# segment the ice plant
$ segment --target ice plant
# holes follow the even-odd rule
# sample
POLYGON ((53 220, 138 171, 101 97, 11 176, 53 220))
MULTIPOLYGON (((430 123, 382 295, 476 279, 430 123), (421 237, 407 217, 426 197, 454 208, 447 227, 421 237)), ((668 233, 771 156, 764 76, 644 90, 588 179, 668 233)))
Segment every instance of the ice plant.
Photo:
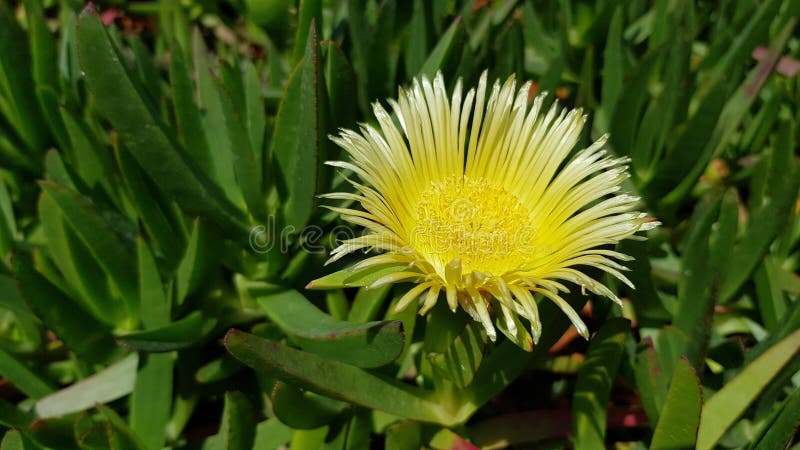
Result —
POLYGON ((332 253, 331 262, 361 248, 384 251, 355 264, 357 269, 390 264, 405 265, 404 269, 376 280, 371 287, 401 282, 415 283, 395 306, 400 310, 419 300, 419 314, 427 313, 442 296, 454 312, 459 306, 484 326, 490 339, 497 339, 492 315, 501 331, 520 345, 538 342, 542 327, 535 298, 537 294, 557 304, 584 337, 588 337, 587 327, 561 295, 569 290, 569 283, 621 303, 615 293, 580 269, 596 267, 631 285, 620 262, 631 258, 612 249, 615 243, 658 224, 636 209, 639 198, 620 192, 620 184, 627 176, 627 158, 615 157, 605 150, 606 135, 569 158, 586 120, 580 109, 568 111, 555 105, 544 111, 544 94, 530 101, 528 83, 517 90, 514 78, 495 83, 487 100, 487 76, 485 72, 476 88, 463 95, 460 79, 449 98, 441 74, 431 82, 425 77, 415 81, 409 90, 400 89, 398 100, 389 100, 397 122, 379 102, 373 106, 380 130, 363 123, 359 132, 345 130, 330 138, 347 152, 352 162, 335 161, 328 164, 355 173, 362 181, 350 180, 357 193, 330 193, 322 197, 360 203, 361 208, 328 206, 345 220, 367 229, 364 235, 343 241, 332 253), (526 332, 519 316, 530 321, 531 335, 526 332))

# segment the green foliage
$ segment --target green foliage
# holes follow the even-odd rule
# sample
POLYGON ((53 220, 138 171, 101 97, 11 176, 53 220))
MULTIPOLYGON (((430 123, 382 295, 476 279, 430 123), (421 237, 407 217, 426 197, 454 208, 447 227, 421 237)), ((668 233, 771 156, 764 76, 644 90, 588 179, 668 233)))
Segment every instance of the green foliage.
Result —
POLYGON ((795 444, 800 407, 800 229, 798 147, 800 140, 800 78, 792 68, 800 57, 798 1, 691 2, 687 0, 628 1, 282 0, 103 2, 97 7, 70 0, 0 1, 0 379, 0 449, 225 449, 502 448, 788 448, 795 444), (636 258, 627 264, 636 290, 605 280, 624 299, 624 309, 578 291, 564 298, 583 315, 593 335, 588 344, 578 339, 555 304, 540 302, 541 336, 503 329, 496 344, 462 311, 453 314, 442 299, 425 318, 392 310, 409 286, 371 287, 372 282, 406 268, 392 263, 354 270, 349 260, 323 265, 342 228, 335 214, 317 206, 319 194, 350 189, 344 173, 323 163, 345 157, 327 138, 340 127, 357 128, 359 122, 374 123, 370 103, 393 97, 416 76, 443 73, 448 87, 474 84, 485 69, 491 78, 532 80, 536 90, 589 114, 581 146, 608 132, 610 151, 630 157, 631 179, 625 188, 642 196, 643 208, 664 223, 643 241, 625 241, 619 250, 636 258))
POLYGON ((588 449, 602 447, 605 440, 605 429, 607 406, 610 395, 611 386, 615 377, 622 354, 627 332, 628 324, 624 319, 617 318, 607 321, 591 342, 586 354, 586 359, 579 369, 573 397, 573 428, 575 435, 575 449, 588 449))
POLYGON ((703 405, 702 390, 696 373, 686 358, 682 358, 677 364, 663 408, 651 442, 651 449, 692 448, 696 440, 701 417, 700 413, 703 405))

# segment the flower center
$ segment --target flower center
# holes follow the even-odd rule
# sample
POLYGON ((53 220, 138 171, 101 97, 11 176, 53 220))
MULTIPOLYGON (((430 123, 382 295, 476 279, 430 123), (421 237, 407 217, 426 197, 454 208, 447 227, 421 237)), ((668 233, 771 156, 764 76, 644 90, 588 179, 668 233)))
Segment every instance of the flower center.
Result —
POLYGON ((434 182, 423 193, 417 207, 417 219, 409 241, 414 250, 431 263, 440 275, 444 275, 444 266, 457 257, 461 260, 463 274, 475 271, 499 276, 509 271, 522 268, 525 262, 529 261, 535 250, 536 230, 532 223, 529 212, 520 202, 518 198, 504 189, 491 184, 484 179, 471 179, 463 177, 450 177, 441 182, 434 182))

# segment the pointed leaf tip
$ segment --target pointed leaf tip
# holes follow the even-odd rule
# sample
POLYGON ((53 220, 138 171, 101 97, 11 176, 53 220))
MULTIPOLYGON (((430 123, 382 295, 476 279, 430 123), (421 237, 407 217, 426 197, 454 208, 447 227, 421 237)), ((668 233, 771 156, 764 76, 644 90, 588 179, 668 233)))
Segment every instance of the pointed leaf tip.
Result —
POLYGON ((223 339, 223 344, 226 348, 226 349, 230 350, 229 345, 229 339, 237 334, 241 333, 241 331, 237 329, 233 328, 230 328, 226 333, 223 339))
POLYGON ((96 6, 95 6, 93 2, 89 1, 90 2, 87 2, 84 8, 81 13, 82 16, 87 15, 96 16, 98 15, 98 11, 96 6))

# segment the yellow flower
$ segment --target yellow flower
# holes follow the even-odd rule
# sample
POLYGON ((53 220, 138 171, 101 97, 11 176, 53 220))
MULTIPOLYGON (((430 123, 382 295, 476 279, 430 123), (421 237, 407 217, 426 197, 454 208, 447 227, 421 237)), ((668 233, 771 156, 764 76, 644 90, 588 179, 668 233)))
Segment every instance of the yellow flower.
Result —
POLYGON ((558 305, 584 337, 588 337, 587 327, 560 294, 570 291, 564 281, 621 303, 611 290, 582 272, 580 267, 596 267, 631 285, 620 262, 632 258, 608 248, 641 230, 648 230, 659 224, 635 209, 639 198, 620 192, 620 183, 628 177, 625 158, 614 157, 605 150, 606 135, 568 159, 586 120, 581 110, 564 111, 556 105, 543 111, 543 94, 529 102, 529 84, 517 90, 514 78, 495 83, 487 100, 487 76, 484 72, 477 87, 463 95, 460 79, 449 99, 440 73, 431 83, 426 77, 414 81, 411 90, 400 89, 397 101, 389 100, 395 118, 377 102, 373 106, 380 130, 362 123, 359 133, 347 129, 330 138, 346 151, 353 162, 332 161, 327 164, 354 172, 363 182, 348 179, 358 193, 331 193, 322 197, 360 203, 361 207, 329 207, 347 221, 367 229, 364 235, 343 241, 332 253, 330 262, 362 248, 384 251, 355 265, 359 269, 380 265, 402 264, 408 267, 377 280, 370 287, 402 282, 416 283, 395 306, 400 310, 420 299, 419 314, 424 314, 435 305, 442 293, 452 311, 460 307, 484 326, 490 339, 497 339, 492 315, 501 331, 521 346, 531 339, 518 317, 529 320, 533 342, 538 342, 542 330, 535 295, 539 294, 558 305))

